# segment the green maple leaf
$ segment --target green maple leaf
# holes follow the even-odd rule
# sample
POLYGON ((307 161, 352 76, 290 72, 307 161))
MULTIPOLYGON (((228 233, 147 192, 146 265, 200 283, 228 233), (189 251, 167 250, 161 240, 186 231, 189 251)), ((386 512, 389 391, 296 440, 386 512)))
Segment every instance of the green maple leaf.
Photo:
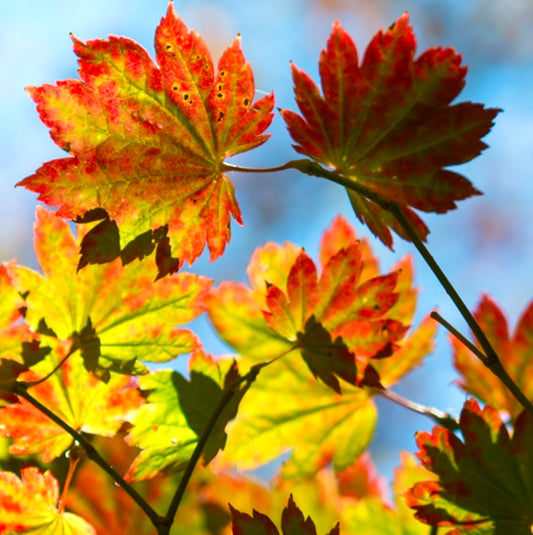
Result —
POLYGON ((254 102, 253 74, 241 51, 239 36, 224 52, 215 71, 210 53, 203 39, 195 31, 190 31, 175 13, 171 2, 156 31, 155 42, 157 66, 140 45, 126 38, 116 37, 84 43, 74 38, 74 51, 78 55, 80 80, 69 80, 27 89, 37 106, 41 119, 49 127, 52 139, 72 156, 47 162, 33 175, 18 184, 38 193, 40 201, 59 207, 58 216, 83 221, 101 221, 84 244, 84 262, 103 262, 121 255, 126 260, 151 253, 155 247, 160 275, 173 271, 185 261, 192 263, 208 245, 212 259, 221 255, 230 237, 230 217, 242 221, 231 183, 224 173, 224 159, 262 144, 268 138, 263 133, 272 120, 273 94, 254 102), (170 253, 180 259, 171 263, 170 253))
MULTIPOLYGON (((149 391, 147 403, 138 413, 128 438, 128 442, 142 449, 128 470, 127 477, 132 480, 139 480, 151 478, 162 472, 181 473, 185 468, 203 431, 222 396, 240 378, 234 361, 218 364, 200 351, 193 354, 190 361, 190 380, 188 381, 177 372, 164 370, 140 378, 140 388, 149 391)), ((226 424, 235 417, 239 403, 248 387, 245 383, 237 388, 235 393, 220 415, 203 450, 203 460, 206 466, 225 445, 227 436, 225 430, 226 424)))
MULTIPOLYGON (((280 533, 271 520, 265 515, 254 510, 253 517, 245 513, 240 512, 233 508, 230 503, 230 508, 232 516, 232 527, 234 535, 279 535, 280 533)), ((282 528, 281 535, 317 535, 314 523, 310 517, 305 518, 302 512, 296 505, 291 494, 289 501, 282 514, 281 526, 282 528)), ((326 535, 340 535, 339 523, 326 535)))
POLYGON ((417 433, 417 442, 420 449, 417 455, 425 468, 437 476, 437 480, 423 481, 415 484, 406 495, 408 505, 415 509, 417 518, 434 526, 454 526, 453 530, 447 533, 503 534, 512 533, 518 535, 530 534, 533 523, 533 464, 531 454, 533 446, 533 418, 524 411, 517 419, 511 436, 497 411, 488 405, 482 410, 474 399, 468 399, 461 413, 460 427, 463 437, 462 441, 444 427, 435 427, 431 433, 417 433))
POLYGON ((90 266, 78 273, 77 268, 80 238, 74 238, 65 221, 40 206, 36 213, 35 236, 35 247, 38 260, 43 271, 42 275, 23 266, 9 265, 9 271, 15 288, 25 295, 25 320, 35 330, 41 332, 43 341, 52 336, 63 340, 70 339, 81 349, 87 369, 94 371, 109 369, 125 373, 143 373, 146 367, 138 361, 162 362, 175 358, 178 354, 188 353, 199 345, 192 331, 176 327, 197 317, 203 310, 202 299, 211 284, 209 280, 192 274, 182 273, 153 282, 153 264, 148 261, 122 266, 119 259, 105 265, 90 266))
MULTIPOLYGON (((530 379, 533 373, 533 361, 531 357, 533 350, 533 302, 529 303, 519 318, 514 334, 509 333, 508 323, 504 314, 498 306, 490 297, 484 295, 473 314, 475 318, 498 355, 503 366, 513 379, 521 390, 529 399, 533 399, 533 385, 530 379)), ((452 336, 451 341, 454 351, 454 365, 462 376, 458 383, 462 389, 498 410, 505 411, 515 419, 522 409, 520 404, 497 377, 472 353, 460 342, 452 336)))
MULTIPOLYGON (((423 240, 427 234, 427 227, 412 208, 429 212, 445 212, 456 207, 457 201, 479 193, 467 179, 446 167, 466 162, 477 156, 486 146, 480 139, 491 129, 493 119, 499 111, 468 102, 450 105, 463 87, 467 67, 461 66, 461 57, 451 48, 430 48, 415 60, 415 36, 408 22, 408 14, 404 14, 388 29, 377 33, 368 46, 360 65, 355 44, 339 22, 335 23, 326 47, 321 54, 319 65, 322 93, 307 74, 293 65, 292 70, 296 100, 302 116, 288 110, 281 110, 297 150, 342 175, 356 186, 362 186, 385 201, 395 202, 423 240)), ((349 190, 349 196, 357 216, 390 248, 393 243, 390 229, 409 239, 390 213, 386 212, 365 195, 349 190)))

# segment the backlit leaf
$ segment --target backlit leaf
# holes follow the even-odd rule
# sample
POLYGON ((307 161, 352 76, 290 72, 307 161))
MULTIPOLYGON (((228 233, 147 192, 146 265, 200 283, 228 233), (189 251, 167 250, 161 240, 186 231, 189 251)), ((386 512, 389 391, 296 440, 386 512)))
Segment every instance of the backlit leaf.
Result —
POLYGON ((210 280, 192 274, 182 273, 153 282, 153 265, 147 260, 123 267, 118 260, 104 266, 99 265, 89 266, 77 274, 79 242, 72 235, 66 222, 43 208, 37 207, 35 230, 35 249, 43 275, 22 266, 10 265, 9 271, 18 292, 26 292, 26 320, 36 331, 44 320, 49 333, 63 340, 72 339, 79 344, 86 361, 87 368, 94 371, 96 367, 128 373, 142 373, 145 366, 137 361, 162 362, 191 351, 199 345, 194 333, 176 326, 192 320, 203 311, 202 298, 210 286, 210 280))
MULTIPOLYGON (((222 455, 222 461, 239 469, 252 469, 289 453, 282 469, 283 477, 290 478, 309 477, 331 462, 337 472, 351 466, 372 440, 378 412, 367 390, 344 384, 340 395, 327 386, 315 380, 310 374, 304 361, 292 353, 263 369, 258 379, 250 388, 242 400, 236 420, 232 424, 225 450, 222 455)), ((244 369, 251 362, 241 357, 239 364, 244 369)))
MULTIPOLYGON (((57 145, 70 153, 70 157, 50 161, 18 184, 39 193, 39 200, 59 208, 58 216, 83 220, 89 215, 92 220, 101 222, 83 250, 86 262, 107 261, 120 255, 138 257, 159 248, 168 235, 172 254, 180 263, 194 261, 208 244, 212 260, 221 255, 230 237, 230 216, 242 222, 232 184, 224 173, 224 159, 262 144, 269 137, 263 133, 272 120, 273 94, 253 102, 255 91, 252 70, 242 54, 239 36, 223 53, 216 70, 204 40, 176 15, 171 2, 155 33, 156 65, 140 45, 126 38, 110 36, 108 40, 93 40, 85 43, 73 37, 74 50, 79 58, 79 80, 67 80, 28 89, 41 118, 57 145)), ((159 251, 168 261, 170 252, 159 251)), ((159 262, 160 276, 165 264, 159 262)))
POLYGON ((59 486, 57 481, 50 472, 40 473, 38 469, 32 467, 22 469, 20 479, 14 474, 10 472, 0 472, 0 533, 30 533, 36 535, 95 535, 95 530, 83 519, 71 513, 63 511, 58 505, 59 493, 59 486))
MULTIPOLYGON (((531 379, 533 375, 533 301, 529 303, 519 319, 514 333, 510 333, 505 315, 498 306, 489 296, 484 295, 474 312, 474 316, 498 355, 503 366, 522 391, 529 399, 533 399, 533 385, 531 379)), ((515 419, 523 408, 498 378, 473 354, 459 341, 454 337, 450 337, 451 342, 454 349, 454 365, 462 376, 458 383, 465 391, 497 409, 508 413, 515 419)))
POLYGON ((433 526, 454 526, 449 534, 471 533, 482 534, 497 533, 530 534, 533 523, 533 464, 531 454, 533 446, 533 418, 524 411, 518 418, 511 436, 496 410, 488 405, 482 410, 474 399, 468 399, 464 406, 459 420, 463 441, 443 427, 435 427, 431 433, 423 432, 417 433, 417 443, 420 450, 417 454, 424 467, 435 474, 439 479, 416 483, 407 493, 407 504, 416 511, 417 518, 433 526))
POLYGON ((377 411, 371 398, 373 391, 357 387, 380 384, 378 372, 383 362, 383 378, 387 385, 395 383, 422 360, 431 349, 435 322, 427 320, 405 340, 401 339, 406 329, 396 320, 402 313, 409 321, 414 313, 416 294, 412 287, 412 264, 403 259, 392 274, 381 276, 377 261, 366 242, 359 243, 353 230, 344 219, 338 217, 324 234, 319 254, 322 270, 320 277, 312 260, 294 245, 286 243, 282 246, 270 243, 256 250, 248 269, 251 287, 227 282, 214 289, 208 299, 208 313, 220 336, 241 355, 239 363, 240 369, 284 355, 261 371, 260 380, 253 384, 242 402, 222 459, 243 469, 251 469, 290 452, 282 473, 291 478, 310 476, 331 461, 338 472, 352 465, 372 439, 377 411), (381 329, 393 325, 399 329, 393 336, 381 329), (393 355, 382 359, 371 358, 385 355, 389 349, 393 355), (321 379, 322 384, 314 380, 309 371, 321 379), (303 287, 310 290, 306 296, 303 287))
MULTIPOLYGON (((83 361, 78 353, 70 356, 52 376, 29 389, 30 394, 43 404, 76 431, 106 436, 113 436, 125 422, 131 420, 143 401, 131 378, 123 375, 113 374, 106 384, 84 369, 83 361)), ((9 449, 10 453, 16 455, 42 452, 43 462, 48 462, 59 456, 72 445, 73 437, 28 402, 21 398, 19 403, 0 408, 0 435, 12 437, 12 443, 9 449)), ((28 382, 36 381, 48 374, 67 354, 68 347, 64 343, 58 345, 51 354, 29 371, 21 374, 18 379, 28 382)))
POLYGON ((146 405, 139 411, 128 436, 129 443, 138 447, 142 450, 129 469, 127 475, 130 480, 140 480, 150 478, 162 473, 181 473, 185 468, 212 414, 223 396, 232 388, 237 388, 220 415, 203 450, 203 461, 206 466, 225 445, 227 437, 224 426, 235 417, 241 399, 248 387, 247 382, 238 387, 233 385, 239 378, 236 364, 231 361, 218 364, 199 350, 190 359, 190 381, 175 371, 163 370, 140 378, 140 388, 149 391, 146 405))
MULTIPOLYGON (((457 201, 479 193, 467 179, 446 167, 466 162, 477 156, 486 146, 480 139, 487 134, 498 111, 469 102, 451 104, 464 85, 466 67, 461 65, 461 56, 449 48, 430 48, 415 59, 415 36, 405 13, 391 27, 376 34, 368 46, 360 63, 355 45, 339 22, 335 22, 327 46, 321 53, 319 64, 322 92, 305 72, 292 65, 295 97, 302 116, 288 110, 281 110, 297 151, 326 166, 331 167, 355 185, 363 186, 383 199, 398 203, 402 211, 423 240, 429 231, 413 209, 441 213, 455 208, 457 201)), ((364 195, 349 190, 350 199, 359 218, 390 248, 393 243, 390 229, 408 239, 393 217, 364 195)))
POLYGON ((380 366, 379 361, 394 354, 394 360, 388 368, 384 362, 383 367, 390 375, 389 384, 395 382, 421 361, 431 349, 434 326, 430 320, 406 342, 402 356, 396 356, 406 329, 402 322, 413 318, 417 293, 412 287, 412 262, 407 259, 402 260, 391 273, 382 276, 377 262, 366 242, 359 243, 353 229, 340 217, 334 220, 322 239, 319 256, 321 265, 320 271, 309 256, 292 244, 286 243, 282 246, 269 243, 255 251, 247 271, 251 287, 225 282, 213 291, 208 299, 208 314, 221 337, 241 354, 257 360, 268 360, 292 349, 298 350, 314 375, 338 392, 340 388, 339 378, 351 384, 379 385, 375 370, 380 366))

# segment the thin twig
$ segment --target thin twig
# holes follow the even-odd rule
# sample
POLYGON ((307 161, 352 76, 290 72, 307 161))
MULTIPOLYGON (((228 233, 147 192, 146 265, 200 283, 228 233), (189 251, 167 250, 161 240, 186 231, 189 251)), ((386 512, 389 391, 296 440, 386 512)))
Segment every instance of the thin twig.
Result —
POLYGON ((386 389, 376 391, 376 394, 381 396, 413 412, 426 416, 430 418, 440 425, 441 425, 452 431, 459 430, 459 424, 457 420, 448 413, 445 413, 437 409, 420 404, 407 399, 392 391, 386 389))
POLYGON ((60 360, 60 362, 55 366, 53 368, 50 372, 43 377, 35 381, 23 383, 26 388, 34 387, 46 381, 60 369, 63 365, 79 348, 78 343, 73 342, 68 352, 64 358, 60 360))
POLYGON ((63 429, 84 449, 88 457, 102 468, 141 508, 156 527, 160 524, 161 518, 157 513, 131 485, 110 465, 107 462, 84 436, 70 426, 36 399, 28 393, 24 385, 16 384, 14 389, 14 393, 23 398, 63 429))
POLYGON ((170 531, 171 526, 185 492, 187 486, 199 459, 212 431, 217 423, 218 419, 230 401, 239 390, 240 385, 247 383, 247 388, 254 382, 261 369, 277 361, 297 348, 297 343, 285 351, 268 361, 254 365, 244 376, 225 388, 219 401, 201 434, 191 457, 180 480, 180 482, 175 494, 169 506, 163 522, 166 527, 159 530, 159 535, 167 535, 170 531))
POLYGON ((456 290, 426 247, 397 203, 383 199, 376 193, 348 178, 335 172, 324 169, 321 165, 309 160, 297 160, 289 162, 290 167, 298 169, 302 172, 310 175, 325 178, 339 184, 356 193, 365 197, 393 215, 445 290, 465 320, 483 350, 486 358, 481 361, 499 378, 518 401, 529 413, 533 415, 533 405, 503 367, 498 356, 481 328, 456 290))
POLYGON ((430 316, 442 325, 454 336, 473 353, 484 363, 486 362, 487 358, 485 354, 479 350, 476 346, 454 327, 441 316, 437 311, 432 311, 430 316))

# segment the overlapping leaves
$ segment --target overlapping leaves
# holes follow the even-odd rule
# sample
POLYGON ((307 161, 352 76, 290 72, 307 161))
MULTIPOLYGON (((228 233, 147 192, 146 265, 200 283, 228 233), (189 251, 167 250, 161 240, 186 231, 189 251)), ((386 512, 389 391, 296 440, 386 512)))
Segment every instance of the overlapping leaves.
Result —
MULTIPOLYGON (((463 87, 467 67, 461 66, 461 57, 451 48, 430 48, 415 60, 416 41, 406 13, 388 29, 377 33, 368 46, 360 65, 355 44, 339 22, 335 23, 326 47, 321 54, 319 65, 322 93, 307 74, 293 65, 292 70, 296 100, 302 116, 285 109, 282 113, 295 144, 295 149, 322 164, 332 167, 356 186, 362 186, 383 200, 396 202, 421 238, 425 238, 428 229, 412 208, 429 212, 445 212, 456 207, 456 201, 479 193, 467 179, 446 167, 466 162, 477 156, 487 146, 479 140, 487 133, 498 110, 467 102, 450 105, 463 87)), ((405 238, 405 233, 392 216, 362 194, 349 190, 350 199, 359 218, 388 246, 392 246, 391 228, 405 238)))
POLYGON ((518 418, 511 435, 496 410, 487 405, 482 411, 475 400, 470 399, 465 403, 460 420, 460 426, 463 437, 462 441, 444 427, 435 427, 431 433, 417 433, 417 442, 420 449, 418 456, 424 466, 437 476, 439 480, 423 481, 415 484, 406 496, 409 506, 415 509, 417 518, 434 526, 453 526, 452 534, 469 533, 484 534, 501 533, 528 534, 533 524, 533 461, 531 455, 533 444, 533 418, 524 411, 518 418))
MULTIPOLYGON (((488 296, 483 296, 474 313, 474 317, 483 330, 497 354, 503 366, 521 390, 529 399, 533 399, 533 385, 531 379, 533 375, 533 302, 529 303, 519 319, 514 333, 510 334, 507 321, 504 314, 493 300, 488 296)), ((510 392, 496 376, 472 353, 461 343, 452 336, 451 341, 454 351, 454 363, 461 376, 459 384, 465 391, 474 396, 498 410, 507 412, 515 419, 521 411, 522 407, 510 392)))
POLYGON ((254 87, 253 74, 241 51, 239 36, 224 52, 215 71, 210 53, 203 39, 195 31, 189 31, 170 5, 155 34, 157 66, 142 47, 129 39, 118 37, 84 43, 74 37, 74 51, 78 55, 80 80, 69 80, 27 89, 37 105, 41 119, 49 127, 52 139, 72 156, 47 162, 33 175, 19 183, 40 195, 39 199, 51 206, 58 206, 61 217, 100 222, 84 245, 86 260, 92 262, 107 261, 121 255, 124 261, 143 256, 156 249, 160 274, 175 270, 180 263, 195 261, 207 244, 213 259, 221 255, 230 237, 229 227, 231 215, 240 223, 241 218, 231 182, 224 174, 224 159, 262 144, 268 138, 263 133, 272 120, 273 95, 268 95, 253 103, 254 87), (170 254, 180 259, 169 267, 170 254))
POLYGON ((282 468, 286 476, 310 476, 331 460, 337 472, 350 466, 366 447, 372 438, 376 417, 376 410, 371 397, 373 391, 359 387, 363 385, 393 384, 420 362, 431 349, 434 326, 425 321, 422 329, 415 331, 398 350, 405 328, 396 317, 411 319, 416 296, 411 286, 411 264, 404 260, 392 274, 380 275, 376 260, 365 242, 359 243, 352 228, 341 218, 337 218, 325 233, 320 247, 320 257, 323 268, 319 278, 312 260, 293 244, 268 244, 256 251, 248 268, 251 287, 225 282, 215 289, 209 299, 209 315, 220 336, 241 354, 240 367, 286 355, 262 370, 260 380, 253 385, 241 403, 240 414, 232 428, 223 457, 240 468, 253 468, 292 450, 292 455, 282 468), (314 381, 310 371, 322 381, 314 381), (382 375, 377 371, 383 362, 382 375))
POLYGON ((73 237, 66 222, 43 208, 37 208, 35 229, 35 249, 43 275, 22 266, 10 265, 9 270, 15 289, 25 295, 25 319, 33 329, 42 333, 43 345, 47 337, 56 337, 63 340, 71 339, 81 351, 88 370, 104 372, 109 369, 125 373, 142 373, 145 368, 139 361, 163 362, 194 349, 199 345, 195 336, 190 330, 176 327, 197 317, 203 310, 201 302, 210 285, 210 280, 191 274, 181 273, 153 283, 153 264, 146 261, 124 266, 117 260, 104 266, 96 265, 77 272, 79 241, 73 237))
POLYGON ((141 453, 136 457, 128 471, 127 477, 132 480, 140 480, 150 478, 164 472, 181 473, 185 468, 203 432, 225 393, 234 390, 234 394, 230 398, 218 418, 216 423, 209 436, 202 453, 204 463, 208 464, 225 445, 227 436, 224 427, 235 415, 241 399, 248 387, 248 383, 238 384, 240 378, 236 364, 232 361, 218 364, 199 350, 192 356, 190 362, 190 380, 188 381, 177 372, 163 370, 140 378, 140 388, 149 391, 147 402, 138 413, 128 437, 130 443, 142 449, 141 453))
MULTIPOLYGON (((129 376, 113 374, 107 383, 102 382, 84 368, 82 358, 78 353, 71 356, 63 362, 68 351, 67 343, 58 344, 45 359, 20 375, 19 380, 36 384, 30 388, 31 395, 76 431, 105 436, 113 436, 125 422, 132 421, 136 412, 144 402, 129 376), (54 370, 53 374, 44 381, 38 382, 54 370), (57 370, 55 367, 64 362, 57 370)), ((73 437, 23 398, 16 403, 0 408, 0 435, 11 437, 12 443, 8 449, 14 455, 41 453, 43 462, 48 462, 59 456, 73 444, 73 437)))

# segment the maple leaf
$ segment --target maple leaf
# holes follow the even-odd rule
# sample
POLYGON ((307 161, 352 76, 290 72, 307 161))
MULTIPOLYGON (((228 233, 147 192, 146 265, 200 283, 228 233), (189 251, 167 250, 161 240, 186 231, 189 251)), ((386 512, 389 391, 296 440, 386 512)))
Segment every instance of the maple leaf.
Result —
POLYGON ((64 512, 62 508, 58 506, 59 492, 58 482, 50 472, 41 473, 36 467, 22 468, 20 480, 14 473, 0 471, 0 533, 8 533, 21 532, 39 535, 95 535, 95 530, 83 519, 69 512, 64 512))
POLYGON ((412 287, 412 266, 410 261, 402 260, 391 275, 381 276, 377 262, 366 241, 359 242, 352 227, 343 218, 337 217, 322 238, 319 255, 322 271, 320 279, 310 258, 293 244, 268 244, 256 250, 248 267, 248 277, 252 287, 226 282, 215 288, 207 299, 209 316, 219 335, 240 354, 239 367, 270 360, 280 355, 286 355, 261 371, 261 379, 252 386, 243 400, 222 458, 242 469, 251 469, 291 451, 283 469, 287 477, 311 476, 331 460, 337 472, 349 467, 365 449, 372 438, 377 415, 371 396, 374 390, 357 388, 369 378, 360 370, 362 382, 353 381, 354 362, 361 368, 378 370, 383 362, 383 379, 386 384, 393 384, 420 362, 431 349, 435 322, 427 320, 396 350, 400 337, 393 341, 396 352, 384 359, 368 358, 375 350, 375 337, 370 336, 383 326, 396 325, 400 314, 411 320, 417 297, 412 287), (365 348, 364 328, 370 326, 367 333, 370 350, 365 348), (316 373, 323 385, 310 378, 309 369, 316 373), (275 282, 265 290, 265 281, 275 282), (337 391, 342 378, 342 395, 337 391), (278 288, 287 287, 287 295, 278 288), (319 348, 314 347, 317 340, 322 344, 319 348), (300 353, 303 358, 299 360, 294 353, 300 353), (384 364, 391 358, 390 367, 384 364))
POLYGON ((299 351, 313 374, 339 393, 340 387, 339 378, 351 384, 378 384, 373 370, 381 367, 389 385, 394 383, 417 364, 431 351, 436 322, 427 319, 402 350, 402 356, 395 354, 407 328, 402 323, 413 318, 416 302, 416 292, 412 287, 412 261, 406 257, 396 265, 391 273, 383 276, 367 242, 360 242, 351 226, 339 216, 324 233, 320 247, 320 275, 314 263, 304 251, 289 243, 282 246, 270 243, 256 250, 247 269, 251 287, 225 282, 211 292, 207 299, 209 317, 222 338, 243 355, 259 360, 270 359, 292 349, 299 351), (394 359, 388 367, 385 362, 392 354, 394 359))
MULTIPOLYGON (((233 508, 230 503, 230 508, 232 516, 232 527, 234 535, 279 535, 280 533, 272 521, 265 515, 255 510, 253 512, 253 517, 245 513, 240 512, 233 508)), ((314 523, 310 517, 305 518, 302 512, 296 505, 291 494, 288 503, 282 514, 281 526, 283 535, 316 535, 316 528, 314 523)), ((340 535, 338 523, 332 530, 328 532, 328 535, 340 535)))
MULTIPOLYGON (((113 374, 107 383, 102 382, 84 368, 83 361, 79 354, 73 354, 45 381, 35 384, 30 389, 31 395, 43 404, 76 431, 106 436, 113 436, 125 422, 131 420, 143 401, 137 389, 129 376, 113 374)), ((9 448, 10 454, 21 455, 42 452, 43 462, 48 462, 59 456, 71 446, 73 441, 73 437, 24 399, 20 399, 18 403, 0 408, 0 436, 11 436, 12 442, 9 448)), ((64 343, 58 343, 46 359, 34 366, 31 370, 20 375, 18 379, 28 383, 37 382, 51 372, 67 356, 68 346, 64 343)))
POLYGON ((187 27, 175 13, 171 2, 155 33, 156 65, 142 47, 129 39, 111 36, 108 40, 94 40, 84 43, 73 37, 74 51, 78 55, 80 80, 68 80, 27 89, 36 104, 41 120, 49 127, 52 139, 72 156, 47 162, 33 175, 18 183, 39 194, 39 200, 58 208, 58 216, 83 221, 100 221, 97 230, 85 244, 86 261, 105 261, 123 254, 123 258, 140 257, 156 248, 161 257, 160 272, 168 268, 169 252, 164 250, 166 238, 179 265, 194 262, 207 244, 213 260, 221 255, 230 237, 229 227, 231 215, 241 224, 241 217, 231 182, 224 173, 224 159, 262 144, 269 136, 262 134, 272 121, 273 95, 267 95, 254 103, 253 71, 242 55, 239 36, 222 54, 216 71, 209 51, 203 39, 187 27), (92 245, 97 251, 88 252, 92 245))
POLYGON ((126 477, 131 480, 141 480, 150 478, 162 473, 181 473, 185 468, 215 408, 228 388, 236 388, 234 395, 225 407, 219 417, 202 452, 204 465, 208 464, 225 445, 227 437, 225 430, 226 424, 235 416, 241 399, 249 386, 246 382, 238 388, 234 385, 240 378, 235 361, 217 363, 210 357, 199 350, 193 354, 190 360, 190 381, 175 371, 163 370, 140 378, 140 388, 149 391, 146 405, 139 410, 127 439, 129 443, 142 449, 130 467, 126 477))
MULTIPOLYGON (((289 110, 281 111, 294 142, 296 150, 342 175, 355 187, 359 186, 387 201, 395 202, 423 240, 427 234, 427 227, 412 208, 429 212, 445 212, 456 207, 457 201, 479 193, 466 178, 446 168, 452 165, 464 163, 477 156, 487 146, 479 140, 488 133, 499 110, 468 102, 450 105, 462 89, 467 68, 461 65, 461 57, 451 48, 430 48, 414 60, 416 40, 405 13, 390 27, 377 33, 368 46, 360 65, 355 44, 339 22, 335 22, 326 48, 321 53, 319 64, 322 93, 307 74, 292 64, 292 71, 296 101, 302 116, 289 110)), ((409 239, 390 213, 386 212, 365 195, 349 190, 350 199, 357 215, 385 245, 392 248, 391 228, 405 239, 409 239)))
POLYGON ((524 411, 517 419, 511 436, 497 411, 488 405, 482 410, 474 399, 468 399, 464 406, 459 420, 463 441, 443 427, 434 427, 431 433, 418 433, 416 439, 420 450, 417 454, 423 466, 436 475, 439 479, 416 483, 406 495, 408 505, 416 511, 416 516, 424 522, 436 526, 454 526, 449 534, 472 533, 508 533, 523 534, 530 533, 533 522, 533 465, 531 455, 533 444, 533 418, 524 411))
MULTIPOLYGON (((484 295, 473 314, 475 318, 498 355, 503 366, 513 379, 521 390, 529 399, 533 399, 533 385, 530 379, 533 373, 533 363, 531 357, 533 349, 533 300, 528 304, 518 321, 515 331, 511 336, 505 315, 494 301, 489 296, 484 295)), ((494 374, 473 354, 459 341, 453 337, 449 337, 454 351, 454 365, 462 376, 458 383, 462 389, 498 410, 507 412, 515 419, 522 410, 521 405, 494 374)))
POLYGON ((109 264, 89 266, 77 274, 78 241, 74 238, 65 221, 40 206, 36 212, 35 235, 35 250, 43 275, 22 266, 10 265, 9 272, 16 290, 25 294, 26 320, 33 329, 43 333, 42 338, 58 337, 63 340, 70 339, 81 349, 87 368, 92 371, 103 371, 106 378, 110 370, 126 373, 143 373, 147 369, 139 361, 164 362, 195 349, 200 343, 191 331, 176 326, 192 320, 203 311, 202 299, 212 283, 207 278, 185 273, 181 273, 153 283, 153 265, 146 261, 124 266, 117 260, 109 264))

